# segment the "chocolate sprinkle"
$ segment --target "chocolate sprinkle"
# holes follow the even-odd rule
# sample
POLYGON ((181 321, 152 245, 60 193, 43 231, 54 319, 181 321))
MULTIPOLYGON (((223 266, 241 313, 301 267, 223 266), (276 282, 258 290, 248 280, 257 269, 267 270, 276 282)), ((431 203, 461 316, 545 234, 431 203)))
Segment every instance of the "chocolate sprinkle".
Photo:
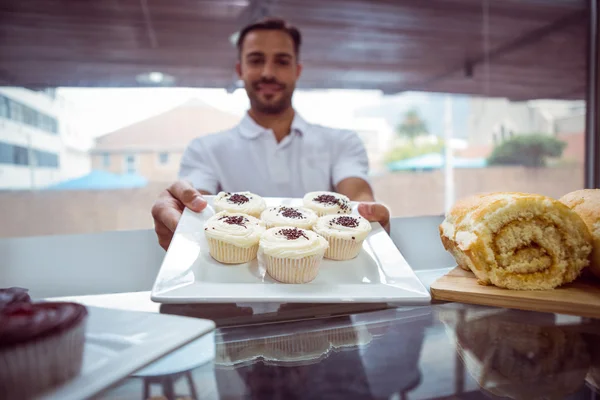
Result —
POLYGON ((286 237, 287 240, 296 240, 300 238, 301 237, 303 237, 308 240, 309 239, 307 235, 301 230, 296 228, 293 228, 289 229, 281 229, 278 233, 286 237))
POLYGON ((334 219, 332 221, 334 224, 346 227, 355 228, 359 226, 359 222, 356 218, 348 216, 342 216, 334 219))
POLYGON ((338 205, 342 210, 347 211, 349 210, 349 206, 347 202, 344 200, 332 195, 327 195, 323 194, 314 198, 313 201, 314 201, 322 204, 334 206, 332 205, 338 205))
POLYGON ((246 203, 250 201, 248 197, 244 195, 237 194, 233 194, 226 200, 229 202, 234 204, 239 205, 246 203))
POLYGON ((219 220, 223 220, 223 222, 231 225, 237 225, 245 227, 246 222, 250 221, 246 218, 242 216, 224 216, 220 218, 219 219, 219 220))
POLYGON ((293 208, 285 207, 281 207, 279 210, 279 215, 280 213, 283 217, 295 219, 306 219, 306 218, 302 213, 297 210, 293 208))

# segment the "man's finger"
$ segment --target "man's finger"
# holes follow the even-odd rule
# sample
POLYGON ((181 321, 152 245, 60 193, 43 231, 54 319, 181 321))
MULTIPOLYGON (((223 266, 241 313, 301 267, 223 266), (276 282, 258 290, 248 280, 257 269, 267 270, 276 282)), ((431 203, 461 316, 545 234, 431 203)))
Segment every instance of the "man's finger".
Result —
POLYGON ((384 205, 376 203, 361 203, 358 207, 358 212, 366 219, 370 222, 379 222, 385 230, 389 233, 390 227, 390 214, 388 209, 384 205))
POLYGON ((207 205, 206 200, 202 197, 201 193, 194 189, 192 185, 185 181, 178 181, 173 184, 167 189, 170 194, 176 199, 183 203, 187 207, 196 212, 202 211, 207 205))
POLYGON ((376 222, 377 220, 375 214, 375 204, 371 203, 363 203, 359 204, 358 209, 359 214, 369 221, 372 222, 376 222))
POLYGON ((174 232, 181 217, 181 212, 174 208, 164 201, 160 201, 155 204, 152 209, 152 214, 155 221, 155 229, 160 229, 160 224, 164 225, 170 232, 174 232))

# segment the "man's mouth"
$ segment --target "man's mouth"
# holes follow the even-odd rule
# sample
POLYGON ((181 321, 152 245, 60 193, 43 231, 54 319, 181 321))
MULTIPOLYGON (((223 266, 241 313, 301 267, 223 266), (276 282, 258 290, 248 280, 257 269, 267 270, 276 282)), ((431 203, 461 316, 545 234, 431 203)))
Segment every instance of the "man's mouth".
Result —
POLYGON ((260 83, 255 86, 257 87, 256 88, 257 92, 267 95, 274 94, 281 92, 283 89, 283 85, 278 84, 274 83, 260 83))

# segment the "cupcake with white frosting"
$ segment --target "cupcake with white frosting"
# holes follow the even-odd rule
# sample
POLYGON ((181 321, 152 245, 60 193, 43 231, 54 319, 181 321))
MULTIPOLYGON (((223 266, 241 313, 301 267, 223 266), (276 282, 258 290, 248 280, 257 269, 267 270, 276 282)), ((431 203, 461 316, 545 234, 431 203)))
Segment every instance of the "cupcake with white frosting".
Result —
POLYGON ((262 197, 250 192, 219 192, 213 201, 213 207, 216 212, 225 211, 243 213, 247 214, 256 218, 260 218, 261 213, 266 209, 266 203, 262 197))
POLYGON ((274 227, 289 226, 310 230, 316 222, 318 217, 314 211, 304 207, 298 207, 278 206, 276 207, 270 207, 263 211, 261 215, 261 219, 265 224, 267 229, 274 227))
POLYGON ((327 215, 319 218, 313 229, 318 234, 325 238, 329 243, 329 248, 325 254, 325 258, 336 260, 347 260, 355 258, 359 254, 363 242, 371 231, 372 228, 370 222, 358 215, 327 215))
POLYGON ((351 214, 351 207, 349 198, 347 196, 334 192, 318 191, 308 193, 304 196, 303 201, 304 206, 314 211, 319 216, 334 214, 351 214))
POLYGON ((209 245, 209 253, 216 260, 222 263, 229 264, 239 264, 249 262, 256 258, 260 239, 265 230, 264 223, 258 219, 246 214, 223 211, 216 214, 207 220, 204 227, 205 235, 209 245))
POLYGON ((314 280, 318 273, 321 261, 329 245, 325 239, 312 231, 289 226, 290 227, 276 227, 266 230, 260 239, 259 254, 262 258, 268 274, 277 281, 285 283, 306 283, 314 280))

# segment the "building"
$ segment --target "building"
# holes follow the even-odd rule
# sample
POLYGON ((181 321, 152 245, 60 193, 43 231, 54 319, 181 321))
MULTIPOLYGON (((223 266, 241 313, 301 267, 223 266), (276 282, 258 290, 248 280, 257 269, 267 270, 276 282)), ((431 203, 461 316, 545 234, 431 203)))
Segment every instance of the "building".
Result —
POLYGON ((239 123, 241 117, 221 111, 198 100, 191 100, 173 109, 99 137, 92 152, 92 168, 119 174, 135 174, 140 175, 152 182, 168 182, 176 179, 182 154, 189 143, 197 137, 229 129, 239 123))
POLYGON ((567 148, 563 153, 563 159, 569 159, 578 158, 579 150, 573 150, 579 146, 579 137, 570 137, 574 134, 581 135, 585 130, 585 102, 577 101, 547 100, 540 100, 516 102, 501 98, 471 98, 468 120, 468 147, 458 152, 459 156, 468 158, 489 157, 495 145, 516 135, 529 134, 543 134, 552 135, 567 142, 567 148))
POLYGON ((1 87, 0 92, 0 190, 36 189, 43 188, 63 180, 83 175, 90 171, 90 161, 87 153, 92 142, 82 134, 81 130, 77 129, 71 118, 73 112, 65 102, 55 94, 53 89, 37 91, 14 87, 1 87))
POLYGON ((533 133, 555 135, 557 122, 573 115, 580 115, 585 109, 585 103, 577 101, 547 100, 539 100, 519 102, 515 102, 502 98, 474 98, 470 100, 468 123, 468 141, 471 146, 488 146, 493 145, 518 134, 529 134, 533 133))

